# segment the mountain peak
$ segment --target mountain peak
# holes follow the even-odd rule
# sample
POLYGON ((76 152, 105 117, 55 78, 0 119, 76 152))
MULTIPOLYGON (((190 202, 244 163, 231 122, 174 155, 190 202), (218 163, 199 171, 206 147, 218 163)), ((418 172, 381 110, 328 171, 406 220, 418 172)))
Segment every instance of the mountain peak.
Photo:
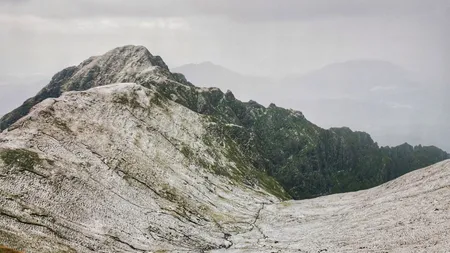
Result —
POLYGON ((149 63, 153 57, 153 56, 147 48, 143 46, 127 45, 124 46, 115 48, 109 51, 102 56, 105 57, 109 56, 127 59, 135 59, 143 57, 148 60, 149 63))
POLYGON ((219 65, 212 63, 214 62, 208 61, 203 61, 205 62, 201 62, 197 64, 194 65, 199 65, 210 66, 214 66, 219 67, 219 65))
POLYGON ((109 64, 115 67, 129 70, 131 67, 135 70, 145 69, 151 67, 160 67, 164 69, 168 70, 167 66, 162 59, 158 56, 154 56, 150 53, 148 49, 143 46, 126 45, 126 46, 119 47, 115 48, 100 56, 95 56, 88 59, 82 62, 78 67, 91 67, 95 65, 102 67, 109 64))
POLYGON ((4 115, 0 121, 0 129, 4 129, 20 118, 28 113, 32 106, 47 98, 59 97, 64 91, 73 91, 86 90, 95 87, 115 83, 146 82, 163 82, 168 79, 185 84, 188 84, 183 76, 171 74, 167 66, 160 56, 154 56, 143 46, 125 45, 127 46, 118 47, 111 50, 100 56, 94 56, 89 58, 78 65, 69 67, 55 74, 49 84, 45 87, 34 97, 29 99, 20 107, 8 114, 4 115))
POLYGON ((150 54, 150 53, 147 48, 141 45, 127 45, 118 47, 112 49, 105 54, 107 54, 111 53, 114 54, 118 54, 126 52, 142 53, 146 54, 150 54))

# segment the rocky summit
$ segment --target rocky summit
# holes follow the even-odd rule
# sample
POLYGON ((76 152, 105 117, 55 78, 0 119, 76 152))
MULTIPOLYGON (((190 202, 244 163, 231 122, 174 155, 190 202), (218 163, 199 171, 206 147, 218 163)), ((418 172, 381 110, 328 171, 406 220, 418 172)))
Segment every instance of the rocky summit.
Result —
POLYGON ((26 252, 443 252, 450 247, 446 239, 449 235, 450 160, 447 153, 435 147, 411 146, 407 144, 396 147, 380 147, 366 133, 354 132, 347 128, 323 129, 309 122, 301 112, 282 108, 272 105, 265 107, 253 101, 241 102, 230 92, 224 93, 216 88, 198 88, 186 80, 182 74, 171 73, 162 59, 140 46, 126 46, 115 49, 57 73, 48 85, 18 108, 1 118, 0 149, 0 250, 12 249, 26 252), (287 200, 292 198, 302 199, 349 191, 357 191, 303 200, 287 200))

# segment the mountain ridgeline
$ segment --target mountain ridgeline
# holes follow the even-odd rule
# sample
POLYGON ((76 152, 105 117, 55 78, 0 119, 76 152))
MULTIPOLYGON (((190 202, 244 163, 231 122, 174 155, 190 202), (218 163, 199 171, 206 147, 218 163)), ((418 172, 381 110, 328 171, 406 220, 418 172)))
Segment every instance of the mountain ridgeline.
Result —
MULTIPOLYGON (((323 129, 308 121, 301 112, 282 108, 272 104, 267 108, 253 101, 246 102, 238 101, 230 91, 224 93, 216 88, 199 88, 187 81, 182 74, 171 73, 166 65, 159 56, 153 56, 146 48, 139 46, 127 46, 114 49, 102 56, 92 57, 77 66, 67 68, 56 74, 47 86, 34 97, 29 99, 21 106, 3 117, 0 122, 0 129, 14 128, 16 121, 28 114, 33 106, 48 98, 55 98, 67 91, 79 91, 114 83, 130 82, 158 91, 151 102, 156 104, 170 100, 205 116, 209 122, 207 128, 210 134, 224 143, 224 147, 233 147, 225 153, 245 172, 253 171, 247 167, 257 168, 258 172, 275 178, 285 191, 277 190, 277 184, 262 177, 255 177, 253 172, 239 175, 246 184, 264 185, 264 188, 280 198, 288 198, 301 199, 336 193, 366 189, 386 182, 409 172, 449 158, 449 154, 433 146, 413 146, 406 144, 395 147, 379 147, 367 133, 354 131, 347 128, 339 128, 323 129)), ((216 173, 231 177, 235 177, 226 171, 217 169, 216 173)), ((187 148, 180 151, 187 155, 191 153, 187 148)))

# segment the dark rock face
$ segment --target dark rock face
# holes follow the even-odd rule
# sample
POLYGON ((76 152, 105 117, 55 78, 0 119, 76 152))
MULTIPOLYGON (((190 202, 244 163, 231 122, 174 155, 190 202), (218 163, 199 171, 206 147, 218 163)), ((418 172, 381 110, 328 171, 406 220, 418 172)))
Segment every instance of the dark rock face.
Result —
POLYGON ((32 106, 47 98, 60 96, 63 91, 84 90, 101 85, 120 82, 134 82, 146 87, 152 86, 167 99, 172 100, 196 112, 209 116, 210 120, 219 124, 211 127, 210 131, 214 131, 225 140, 232 140, 240 145, 248 160, 256 167, 277 179, 289 194, 296 199, 309 198, 334 193, 360 190, 375 186, 393 179, 413 170, 424 167, 449 158, 449 154, 435 147, 413 147, 407 144, 396 147, 380 147, 371 138, 369 134, 361 132, 354 132, 347 128, 334 128, 327 130, 321 128, 308 121, 301 112, 284 109, 272 104, 267 108, 253 101, 246 103, 236 100, 231 92, 224 93, 216 88, 198 88, 189 83, 182 74, 172 74, 159 56, 153 56, 143 47, 126 46, 121 48, 117 48, 99 57, 92 57, 76 67, 70 67, 56 74, 50 83, 35 97, 28 100, 20 107, 3 117, 0 122, 0 129, 7 128, 21 117, 27 114, 32 106), (231 124, 238 127, 224 127, 231 124))

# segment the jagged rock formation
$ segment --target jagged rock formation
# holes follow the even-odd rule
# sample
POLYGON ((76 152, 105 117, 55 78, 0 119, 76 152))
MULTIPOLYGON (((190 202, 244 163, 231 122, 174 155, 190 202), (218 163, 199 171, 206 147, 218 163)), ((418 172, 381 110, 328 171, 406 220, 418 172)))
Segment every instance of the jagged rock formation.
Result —
POLYGON ((406 251, 415 247, 439 251, 447 245, 441 241, 449 227, 447 222, 450 166, 448 161, 411 174, 372 190, 297 202, 279 202, 292 196, 299 198, 368 187, 401 175, 422 165, 445 159, 447 154, 436 148, 400 146, 380 149, 367 134, 344 129, 324 130, 307 121, 301 113, 272 105, 266 108, 253 101, 245 103, 238 101, 231 92, 224 93, 215 88, 198 88, 189 83, 182 75, 170 73, 160 57, 152 56, 144 47, 128 46, 112 50, 103 56, 91 58, 76 67, 71 67, 57 74, 46 88, 2 119, 4 131, 0 135, 0 245, 28 252, 201 252, 226 250, 240 252, 258 252, 321 251, 346 252, 364 249, 406 251), (400 214, 401 224, 395 224, 389 219, 400 214), (436 224, 437 230, 422 229, 425 224, 436 224), (398 231, 409 237, 393 236, 398 231), (424 209, 426 205, 434 207, 433 212, 424 209), (374 236, 380 240, 368 243, 374 236), (411 206, 416 202, 422 203, 415 208, 411 206), (339 234, 333 230, 342 227, 339 234), (374 225, 379 230, 369 230, 374 225))

